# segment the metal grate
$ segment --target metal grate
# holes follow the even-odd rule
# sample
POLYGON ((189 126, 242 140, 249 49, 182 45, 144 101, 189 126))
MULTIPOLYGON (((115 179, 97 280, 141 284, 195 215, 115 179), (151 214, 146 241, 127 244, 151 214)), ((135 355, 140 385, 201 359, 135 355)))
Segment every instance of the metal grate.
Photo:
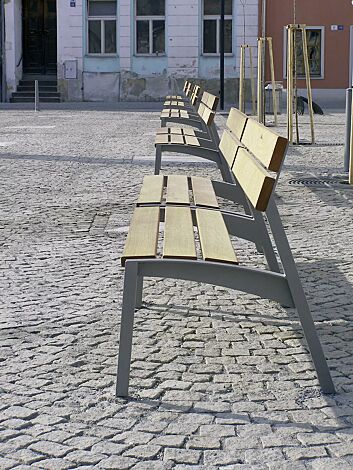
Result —
POLYGON ((327 189, 337 188, 342 189, 353 189, 353 186, 348 184, 348 181, 346 180, 334 178, 301 178, 297 179, 293 179, 289 181, 289 185, 302 187, 303 186, 312 188, 327 189))

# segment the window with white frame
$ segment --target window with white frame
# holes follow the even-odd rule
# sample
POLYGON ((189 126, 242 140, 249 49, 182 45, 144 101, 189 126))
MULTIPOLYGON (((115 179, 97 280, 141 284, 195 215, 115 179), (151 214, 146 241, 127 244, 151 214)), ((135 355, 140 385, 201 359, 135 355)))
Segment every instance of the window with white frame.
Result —
POLYGON ((117 53, 117 0, 87 0, 88 22, 88 53, 93 54, 108 55, 117 53))
POLYGON ((165 53, 165 0, 136 0, 136 55, 156 55, 165 53))
MULTIPOLYGON (((221 4, 220 0, 203 0, 203 54, 220 54, 220 16, 221 4)), ((227 54, 232 54, 232 33, 233 27, 232 16, 233 12, 232 5, 232 0, 225 0, 225 13, 224 32, 225 48, 224 52, 227 54)))

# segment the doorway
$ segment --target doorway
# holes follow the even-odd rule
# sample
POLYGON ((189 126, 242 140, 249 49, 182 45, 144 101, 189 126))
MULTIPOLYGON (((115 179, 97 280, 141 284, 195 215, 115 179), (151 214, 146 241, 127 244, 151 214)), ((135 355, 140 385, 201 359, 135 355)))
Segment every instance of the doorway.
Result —
POLYGON ((56 0, 23 0, 23 74, 32 74, 49 75, 57 73, 57 25, 56 0))

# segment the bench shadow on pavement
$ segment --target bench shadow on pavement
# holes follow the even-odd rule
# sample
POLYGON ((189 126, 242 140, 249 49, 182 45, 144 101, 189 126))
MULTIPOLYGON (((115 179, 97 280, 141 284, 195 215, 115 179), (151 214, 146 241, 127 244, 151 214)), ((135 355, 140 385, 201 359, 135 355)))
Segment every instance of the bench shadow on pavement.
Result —
MULTIPOLYGON (((315 322, 332 372, 337 394, 333 396, 322 395, 321 391, 314 387, 298 389, 298 401, 305 403, 305 399, 316 398, 326 401, 325 408, 330 410, 329 417, 335 421, 327 426, 323 423, 320 427, 320 433, 331 433, 339 428, 343 434, 345 428, 349 429, 353 420, 352 393, 351 389, 345 389, 344 385, 350 382, 349 378, 353 376, 353 365, 350 359, 353 355, 353 319, 351 315, 353 308, 353 300, 347 302, 348 298, 353 299, 352 291, 353 286, 339 267, 343 264, 340 259, 327 259, 296 263, 304 286, 315 322), (318 289, 321 289, 321 299, 316 300, 318 296, 318 289), (343 417, 342 406, 347 408, 343 417), (334 295, 330 293, 327 287, 331 288, 334 295)), ((245 319, 244 311, 240 311, 240 318, 229 310, 215 310, 212 314, 212 319, 235 323, 243 321, 254 322, 254 327, 261 322, 265 325, 273 325, 279 327, 284 331, 294 331, 296 339, 307 349, 296 314, 295 310, 282 308, 282 315, 279 310, 277 315, 259 314, 258 307, 252 315, 251 308, 247 310, 245 319)), ((207 404, 194 407, 180 405, 163 400, 152 400, 131 398, 130 400, 139 402, 154 407, 168 408, 187 413, 210 414, 235 420, 245 418, 239 413, 217 413, 213 410, 207 408, 207 404)), ((157 312, 168 311, 184 317, 199 315, 204 317, 206 312, 210 312, 210 308, 201 309, 173 304, 156 304, 152 302, 144 302, 144 308, 157 312)), ((291 426, 288 422, 259 416, 254 423, 269 424, 279 426, 291 426)), ((290 422, 294 426, 302 427, 303 431, 314 428, 313 424, 309 422, 290 422)), ((257 333, 260 340, 262 333, 257 333)), ((269 300, 264 302, 272 304, 269 300)), ((149 296, 154 294, 150 291, 149 296)))

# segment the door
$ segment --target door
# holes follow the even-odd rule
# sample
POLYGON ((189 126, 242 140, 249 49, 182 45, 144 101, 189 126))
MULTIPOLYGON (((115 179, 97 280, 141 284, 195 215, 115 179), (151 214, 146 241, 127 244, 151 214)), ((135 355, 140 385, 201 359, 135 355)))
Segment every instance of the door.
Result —
POLYGON ((56 0, 23 0, 23 69, 24 73, 41 74, 56 74, 57 70, 57 31, 56 8, 56 0))

